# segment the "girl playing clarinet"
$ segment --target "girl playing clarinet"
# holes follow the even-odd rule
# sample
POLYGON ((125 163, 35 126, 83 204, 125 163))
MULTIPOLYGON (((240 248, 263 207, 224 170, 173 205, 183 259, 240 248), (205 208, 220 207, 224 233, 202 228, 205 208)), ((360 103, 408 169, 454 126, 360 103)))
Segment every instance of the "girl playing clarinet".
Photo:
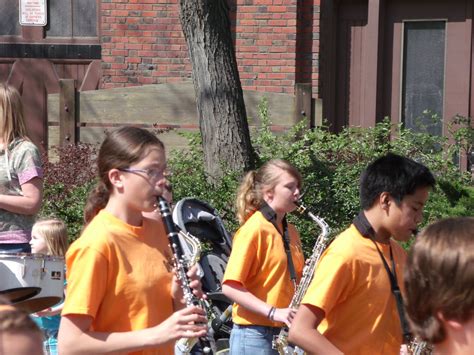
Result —
MULTIPOLYGON (((182 290, 174 279, 171 258, 172 254, 162 222, 144 217, 143 212, 155 211, 157 198, 162 195, 165 179, 166 165, 164 145, 156 136, 146 130, 134 127, 122 127, 108 134, 101 146, 98 157, 98 184, 89 197, 85 210, 85 228, 80 238, 71 245, 66 256, 68 286, 59 334, 59 350, 60 354, 121 352, 143 354, 173 354, 174 341, 183 337, 203 337, 206 333, 206 316, 199 307, 189 307, 182 309, 182 290)), ((187 275, 193 280, 190 284, 197 296, 201 297, 200 284, 195 275, 195 269, 187 275)))

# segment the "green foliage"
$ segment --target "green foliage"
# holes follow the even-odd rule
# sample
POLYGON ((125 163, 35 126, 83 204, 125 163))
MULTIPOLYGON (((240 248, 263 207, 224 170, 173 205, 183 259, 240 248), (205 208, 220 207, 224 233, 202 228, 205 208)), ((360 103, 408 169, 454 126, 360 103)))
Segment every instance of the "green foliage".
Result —
POLYGON ((239 180, 237 172, 227 171, 223 178, 214 185, 210 183, 207 175, 204 169, 204 157, 201 142, 201 138, 199 133, 182 133, 187 138, 190 149, 181 151, 172 151, 168 159, 168 165, 172 171, 172 175, 170 179, 173 187, 173 198, 176 202, 185 197, 193 197, 207 202, 218 211, 220 215, 227 224, 228 231, 235 230, 237 226, 234 216, 234 210, 233 203, 239 180))
MULTIPOLYGON (((271 132, 271 119, 265 99, 259 106, 259 115, 261 126, 252 133, 252 143, 256 153, 257 167, 272 158, 282 158, 288 160, 298 168, 304 178, 305 204, 313 213, 325 219, 335 234, 347 227, 359 210, 358 182, 360 174, 369 162, 390 151, 410 157, 428 166, 437 177, 437 187, 431 196, 425 210, 425 223, 447 216, 474 216, 474 186, 471 174, 460 172, 455 162, 460 154, 471 154, 473 144, 472 119, 458 116, 449 125, 449 137, 440 137, 408 130, 385 119, 372 128, 350 127, 337 134, 331 133, 325 126, 309 130, 303 121, 284 134, 271 132)), ((94 181, 95 151, 92 146, 80 145, 58 149, 59 160, 55 162, 47 161, 45 175, 45 196, 41 215, 61 217, 68 225, 71 239, 76 239, 82 226, 82 213, 88 192, 94 181)), ((170 151, 168 165, 173 174, 171 180, 175 202, 184 197, 194 197, 205 201, 218 210, 229 232, 233 233, 239 227, 235 216, 234 201, 242 172, 227 171, 222 179, 211 185, 204 169, 204 161, 200 134, 185 133, 190 149, 170 151)), ((309 254, 319 231, 314 222, 292 215, 289 219, 297 225, 302 237, 305 252, 309 254)))
MULTIPOLYGON (((282 158, 288 160, 298 168, 304 178, 305 204, 315 214, 325 219, 336 234, 349 225, 360 209, 358 187, 359 177, 363 169, 376 158, 387 153, 392 152, 410 157, 428 166, 436 176, 438 184, 425 209, 425 224, 442 217, 453 216, 474 215, 474 188, 470 174, 460 172, 454 159, 462 149, 472 149, 472 129, 464 119, 463 131, 457 130, 459 136, 441 137, 411 131, 393 123, 387 118, 372 128, 349 127, 337 134, 331 133, 325 126, 308 130, 306 122, 302 122, 284 134, 276 134, 271 131, 271 119, 265 99, 259 106, 259 111, 261 126, 252 133, 252 141, 257 157, 257 167, 272 158, 282 158)), ((208 185, 204 170, 203 157, 199 135, 189 135, 190 151, 172 152, 168 163, 173 171, 174 196, 176 200, 186 196, 191 196, 207 201, 219 211, 228 224, 229 231, 233 233, 238 225, 235 219, 233 205, 240 175, 230 172, 215 186, 208 185)), ((305 251, 308 255, 319 232, 315 223, 295 216, 290 216, 291 221, 296 224, 301 234, 305 251)), ((462 120, 454 118, 451 128, 455 124, 459 126, 462 120)))
POLYGON ((62 147, 53 147, 47 156, 43 154, 44 170, 44 194, 42 208, 39 214, 40 218, 50 218, 55 217, 63 220, 67 224, 69 241, 71 242, 78 237, 82 228, 83 220, 83 210, 89 192, 95 181, 95 168, 96 150, 94 146, 81 143, 76 145, 69 145, 62 147))
POLYGON ((76 186, 72 188, 66 188, 66 186, 62 184, 45 185, 43 205, 40 214, 41 218, 50 218, 54 217, 62 220, 66 223, 68 230, 68 238, 70 243, 79 237, 83 223, 83 210, 89 192, 93 185, 93 181, 90 181, 81 186, 76 186))

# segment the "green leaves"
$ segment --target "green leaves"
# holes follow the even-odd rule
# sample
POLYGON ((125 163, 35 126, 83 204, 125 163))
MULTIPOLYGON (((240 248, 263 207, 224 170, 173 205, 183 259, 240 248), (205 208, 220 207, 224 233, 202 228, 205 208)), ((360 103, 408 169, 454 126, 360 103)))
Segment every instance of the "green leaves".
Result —
MULTIPOLYGON (((259 128, 252 132, 252 142, 257 158, 257 167, 272 158, 283 158, 295 165, 303 175, 306 192, 304 202, 313 212, 325 219, 333 231, 341 231, 349 225, 359 209, 359 176, 368 163, 389 151, 410 157, 428 166, 437 178, 438 186, 431 196, 425 209, 425 224, 442 217, 474 215, 474 184, 470 173, 460 171, 457 165, 459 155, 472 153, 474 138, 471 118, 456 116, 447 125, 448 137, 441 137, 405 129, 399 124, 393 124, 388 117, 371 128, 350 127, 337 134, 331 133, 325 126, 307 129, 307 122, 301 122, 285 133, 272 133, 267 101, 263 100, 259 106, 259 128)), ((45 195, 41 215, 46 216, 54 215, 66 221, 72 239, 76 238, 82 226, 82 213, 88 192, 94 182, 96 152, 92 146, 80 145, 57 149, 57 157, 69 157, 51 162, 46 159, 45 170, 45 195)), ((218 211, 232 235, 238 227, 234 205, 237 189, 243 172, 227 170, 225 175, 214 185, 210 184, 205 172, 200 133, 184 133, 190 149, 170 152, 168 165, 173 174, 171 178, 175 202, 184 197, 193 197, 206 201, 218 211)), ((291 221, 295 223, 301 234, 305 252, 309 253, 319 232, 314 223, 291 215, 291 221)), ((225 169, 225 162, 220 162, 225 169)))
MULTIPOLYGON (((459 138, 455 140, 405 129, 399 124, 393 124, 388 117, 371 128, 350 127, 337 134, 331 133, 325 126, 307 130, 307 122, 301 122, 285 133, 275 133, 271 131, 271 119, 265 99, 259 105, 259 121, 262 125, 252 133, 252 143, 256 152, 258 166, 273 158, 282 158, 288 160, 298 168, 304 179, 305 203, 312 211, 325 219, 332 229, 341 231, 349 225, 359 210, 359 177, 361 173, 370 162, 389 151, 410 157, 428 166, 438 178, 438 188, 433 192, 425 211, 425 224, 437 218, 453 215, 474 215, 474 187, 469 174, 460 172, 453 157, 469 139, 472 129, 466 128, 466 121, 458 119, 453 123, 459 125, 462 121, 467 132, 457 130, 459 138)), ((176 200, 190 195, 207 201, 223 215, 231 234, 238 228, 234 213, 234 202, 241 172, 230 172, 214 187, 207 184, 203 166, 202 152, 199 140, 195 139, 189 142, 191 147, 189 152, 172 153, 169 164, 174 171, 173 182, 176 200)), ((305 252, 309 253, 319 232, 313 223, 291 215, 291 221, 296 223, 302 237, 305 252)))

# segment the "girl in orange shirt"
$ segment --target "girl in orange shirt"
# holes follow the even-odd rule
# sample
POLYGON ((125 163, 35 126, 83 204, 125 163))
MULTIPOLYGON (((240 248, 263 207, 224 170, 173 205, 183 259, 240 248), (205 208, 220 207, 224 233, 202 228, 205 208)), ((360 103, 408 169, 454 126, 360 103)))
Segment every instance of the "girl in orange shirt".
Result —
MULTIPOLYGON (((137 127, 123 127, 108 134, 101 146, 98 156, 98 184, 90 195, 85 210, 86 225, 80 238, 72 244, 66 255, 68 291, 64 306, 59 333, 59 352, 63 354, 84 353, 107 353, 111 352, 149 354, 172 354, 174 341, 183 337, 203 337, 207 331, 207 321, 203 310, 197 307, 182 308, 182 291, 177 282, 173 280, 172 255, 162 221, 144 217, 143 212, 152 212, 156 207, 157 197, 162 195, 166 181, 166 162, 164 145, 153 133, 137 127)), ((192 280, 190 285, 200 297, 200 284, 193 269, 187 274, 192 280)))
POLYGON ((230 344, 230 354, 278 354, 272 347, 273 338, 285 324, 289 326, 296 311, 288 307, 293 296, 297 279, 301 276, 304 260, 298 233, 293 225, 287 224, 285 216, 296 208, 295 203, 299 197, 302 180, 298 170, 285 161, 276 159, 268 162, 256 171, 249 172, 244 178, 239 189, 237 199, 237 211, 241 226, 234 237, 232 251, 224 276, 222 292, 234 302, 233 313, 234 326, 231 333, 230 344))

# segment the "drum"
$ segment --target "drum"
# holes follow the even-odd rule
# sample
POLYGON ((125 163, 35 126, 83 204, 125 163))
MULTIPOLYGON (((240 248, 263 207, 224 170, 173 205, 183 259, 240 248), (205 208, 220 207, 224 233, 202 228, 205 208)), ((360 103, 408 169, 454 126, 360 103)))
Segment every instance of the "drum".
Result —
POLYGON ((0 253, 0 278, 2 281, 0 284, 0 294, 7 298, 19 308, 32 313, 48 308, 60 302, 64 294, 64 258, 39 254, 32 254, 20 253, 16 254, 0 253))

